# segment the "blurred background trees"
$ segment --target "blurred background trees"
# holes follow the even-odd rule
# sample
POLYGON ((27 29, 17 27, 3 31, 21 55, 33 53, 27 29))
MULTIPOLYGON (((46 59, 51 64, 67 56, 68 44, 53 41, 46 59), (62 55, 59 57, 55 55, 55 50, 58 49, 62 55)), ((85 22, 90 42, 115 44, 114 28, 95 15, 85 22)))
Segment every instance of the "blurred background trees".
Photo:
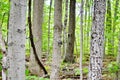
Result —
MULTIPOLYGON (((94 5, 96 0, 83 0, 85 1, 79 0, 56 0, 56 2, 53 1, 55 0, 38 0, 40 1, 35 0, 35 1, 31 0, 31 22, 34 42, 37 54, 42 65, 44 65, 45 69, 47 70, 49 75, 56 69, 52 71, 51 69, 55 69, 56 66, 59 74, 59 78, 71 78, 71 77, 75 78, 80 78, 80 69, 83 75, 83 79, 87 78, 87 77, 89 70, 88 70, 90 59, 89 59, 91 51, 93 51, 90 47, 92 34, 91 30, 93 25, 92 25, 94 21, 94 13, 95 9, 94 5), (82 69, 79 68, 79 63, 81 63, 82 67, 81 66, 82 69), (82 57, 80 57, 80 52, 81 50, 82 57), (58 36, 59 38, 55 37, 58 36), (59 59, 57 57, 58 55, 59 59), (53 62, 56 61, 56 63, 53 62)), ((105 0, 106 4, 105 8, 106 8, 104 27, 104 40, 103 55, 104 59, 103 60, 103 73, 102 78, 105 80, 113 80, 113 78, 117 80, 119 80, 119 67, 120 59, 119 61, 120 49, 120 34, 119 36, 120 28, 120 15, 119 8, 120 10, 120 5, 118 0, 105 0), (113 76, 115 77, 111 77, 111 75, 113 76)), ((43 69, 39 67, 34 56, 32 48, 30 41, 29 24, 27 20, 26 21, 26 48, 25 46, 26 54, 26 69, 25 71, 27 80, 34 79, 38 78, 38 75, 43 77, 43 69), (34 66, 33 69, 29 67, 34 66)), ((9 41, 8 37, 8 33, 10 25, 9 26, 10 16, 10 2, 7 0, 1 0, 0 3, 0 28, 2 35, 3 40, 5 45, 6 45, 6 49, 9 49, 8 43, 9 41)), ((4 46, 1 46, 0 59, 0 72, 2 72, 2 64, 3 52, 2 47, 4 46)), ((27 8, 26 13, 27 15, 29 12, 29 8, 27 8)), ((26 16, 29 17, 29 15, 26 16)), ((13 1, 15 0, 10 0, 13 1)), ((42 79, 44 78, 39 78, 42 79)))

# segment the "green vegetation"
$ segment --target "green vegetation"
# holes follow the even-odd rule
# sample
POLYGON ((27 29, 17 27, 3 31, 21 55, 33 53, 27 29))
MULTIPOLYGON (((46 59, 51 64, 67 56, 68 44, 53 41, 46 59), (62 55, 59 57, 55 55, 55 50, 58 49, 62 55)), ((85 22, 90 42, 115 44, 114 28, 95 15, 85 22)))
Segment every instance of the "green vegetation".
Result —
MULTIPOLYGON (((104 31, 105 37, 105 46, 104 50, 105 54, 104 53, 103 68, 103 76, 105 76, 105 78, 104 80, 108 80, 106 78, 108 78, 110 76, 111 79, 109 80, 113 80, 111 74, 114 74, 115 77, 116 72, 118 72, 120 68, 120 65, 116 60, 118 56, 118 54, 120 54, 119 50, 120 42, 119 35, 120 37, 120 11, 119 13, 120 7, 120 3, 117 8, 116 5, 116 0, 111 0, 110 5, 111 3, 111 14, 110 16, 107 12, 105 18, 110 18, 111 22, 108 20, 105 21, 105 33, 104 31), (116 12, 116 16, 115 14, 116 12), (107 74, 107 77, 106 76, 107 74)), ((43 19, 42 30, 42 61, 49 74, 50 74, 51 69, 51 65, 53 49, 53 39, 54 17, 54 8, 52 3, 51 13, 51 17, 50 26, 51 24, 50 31, 50 51, 48 55, 48 29, 49 11, 50 7, 49 5, 49 1, 51 0, 45 0, 44 9, 43 19)), ((75 38, 74 53, 75 63, 67 63, 63 62, 64 55, 66 55, 63 52, 63 44, 61 49, 62 53, 62 61, 60 66, 60 70, 61 70, 60 74, 61 78, 63 76, 66 76, 62 78, 67 78, 66 80, 70 80, 71 78, 69 79, 69 76, 79 76, 80 74, 79 64, 80 48, 80 19, 79 14, 80 14, 79 10, 80 2, 82 0, 77 0, 76 9, 76 21, 75 38), (67 75, 70 73, 64 73, 66 72, 70 72, 72 69, 73 75, 67 75)), ((91 9, 93 4, 92 0, 88 0, 89 2, 88 4, 86 0, 85 1, 84 9, 83 30, 84 37, 83 42, 83 74, 86 78, 89 71, 88 67, 89 65, 90 46, 91 29, 92 23, 92 13, 91 9), (85 7, 86 6, 88 7, 85 7)), ((8 31, 9 10, 9 4, 10 6, 9 0, 0 0, 0 29, 2 30, 2 34, 3 38, 7 44, 8 31)), ((30 43, 29 34, 28 23, 26 21, 26 57, 29 61, 30 55, 30 51, 31 47, 30 43)), ((26 80, 49 80, 49 78, 44 78, 33 75, 31 75, 31 73, 27 67, 25 72, 26 76, 26 80)), ((2 60, 3 54, 2 56, 2 52, 0 49, 0 74, 2 71, 2 60)), ((63 8, 63 18, 62 22, 64 23, 65 7, 65 0, 62 2, 64 3, 63 8)), ((66 32, 67 32, 68 32, 68 23, 67 25, 66 32)), ((67 35, 69 33, 67 33, 65 34, 67 35)), ((62 40, 63 42, 63 38, 62 36, 62 40)), ((5 46, 8 47, 7 45, 5 46)), ((0 47, 2 47, 1 45, 0 47)), ((1 74, 0 76, 1 78, 1 74)), ((62 34, 63 36, 63 33, 62 34)))

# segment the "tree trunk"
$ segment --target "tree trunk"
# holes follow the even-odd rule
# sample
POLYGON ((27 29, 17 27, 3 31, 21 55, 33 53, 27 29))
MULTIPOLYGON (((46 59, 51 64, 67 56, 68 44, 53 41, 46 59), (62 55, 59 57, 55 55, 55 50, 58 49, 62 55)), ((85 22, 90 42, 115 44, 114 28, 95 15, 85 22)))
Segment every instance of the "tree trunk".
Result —
MULTIPOLYGON (((120 64, 120 34, 118 36, 119 45, 118 43, 118 52, 117 59, 117 63, 120 64)), ((115 80, 120 80, 120 71, 119 69, 116 73, 116 75, 115 80)), ((120 30, 118 31, 120 32, 120 30)))
MULTIPOLYGON (((42 47, 42 29, 43 15, 43 10, 44 0, 33 0, 33 21, 32 30, 34 42, 37 54, 39 58, 40 61, 41 59, 42 49, 41 45, 42 47)), ((33 54, 33 50, 31 47, 30 61, 29 70, 30 68, 31 73, 36 75, 40 76, 41 72, 40 74, 41 70, 38 63, 37 62, 35 58, 35 55, 33 54)))
POLYGON ((93 21, 92 26, 91 39, 91 43, 90 58, 89 73, 89 75, 88 80, 102 80, 102 67, 103 63, 102 62, 103 58, 104 42, 104 23, 105 17, 106 5, 106 1, 104 0, 94 0, 94 8, 93 21))
POLYGON ((47 59, 48 59, 50 51, 50 26, 51 28, 50 24, 51 18, 51 14, 52 4, 52 0, 50 0, 50 5, 49 14, 48 27, 48 48, 47 59))
POLYGON ((70 0, 70 9, 69 22, 69 26, 68 35, 68 39, 67 46, 66 53, 64 61, 67 62, 74 62, 74 54, 73 56, 74 51, 74 47, 75 35, 75 6, 76 0, 70 0))
POLYGON ((26 29, 25 25, 26 21, 26 7, 27 3, 26 0, 11 0, 10 14, 9 23, 9 27, 8 42, 8 67, 9 65, 8 70, 8 79, 6 80, 25 80, 25 38, 26 40, 25 33, 26 29))
POLYGON ((113 54, 113 49, 112 40, 112 36, 109 35, 112 35, 112 20, 111 7, 111 0, 107 0, 107 12, 106 23, 106 27, 107 37, 106 35, 107 39, 107 42, 108 46, 107 44, 108 48, 107 46, 108 50, 108 54, 113 54))
POLYGON ((83 51, 83 8, 84 4, 83 0, 81 0, 81 4, 80 13, 80 80, 83 80, 82 65, 82 61, 83 51))
POLYGON ((0 47, 2 51, 3 56, 2 61, 2 80, 6 80, 7 78, 7 73, 6 72, 8 67, 6 63, 7 63, 7 55, 5 43, 2 36, 2 32, 0 28, 0 47))
MULTIPOLYGON (((119 2, 120 0, 116 0, 115 3, 114 18, 113 25, 113 34, 115 34, 116 27, 116 23, 117 19, 116 18, 118 17, 117 14, 119 7, 119 2)), ((120 64, 120 34, 118 34, 118 50, 117 59, 117 63, 120 64)), ((118 70, 116 74, 115 80, 120 80, 120 70, 118 70)), ((114 39, 114 35, 113 38, 113 40, 115 43, 114 39)), ((115 45, 114 43, 113 47, 115 45)), ((120 33, 120 30, 119 31, 120 33)))
POLYGON ((84 40, 83 42, 84 46, 83 44, 83 49, 84 53, 87 53, 87 48, 88 50, 87 45, 87 14, 88 16, 87 12, 87 8, 88 0, 84 0, 84 7, 83 5, 84 12, 84 16, 83 14, 84 18, 84 22, 83 25, 84 23, 83 34, 83 40, 84 40))
POLYGON ((1 48, 0 54, 1 52, 3 56, 2 61, 2 80, 6 80, 7 78, 7 72, 6 74, 7 68, 7 64, 6 66, 7 60, 7 55, 5 42, 4 42, 2 34, 2 28, 5 16, 5 14, 4 12, 1 23, 0 27, 1 25, 0 30, 0 50, 1 48))
POLYGON ((68 6, 69 0, 66 0, 65 5, 65 14, 64 18, 65 16, 64 20, 63 33, 63 58, 66 53, 66 47, 67 37, 66 33, 67 34, 66 30, 68 22, 68 6))
POLYGON ((118 15, 117 16, 119 7, 119 2, 120 0, 116 0, 115 3, 114 13, 113 26, 113 34, 112 38, 113 46, 113 52, 116 53, 117 53, 116 47, 117 49, 119 48, 115 46, 115 38, 116 26, 117 19, 118 15))
POLYGON ((60 66, 61 58, 61 47, 62 43, 61 39, 62 29, 62 0, 55 0, 57 1, 53 1, 55 2, 54 5, 55 10, 54 13, 54 32, 53 47, 53 52, 52 65, 52 69, 51 67, 52 72, 51 70, 50 80, 60 80, 59 75, 60 66))

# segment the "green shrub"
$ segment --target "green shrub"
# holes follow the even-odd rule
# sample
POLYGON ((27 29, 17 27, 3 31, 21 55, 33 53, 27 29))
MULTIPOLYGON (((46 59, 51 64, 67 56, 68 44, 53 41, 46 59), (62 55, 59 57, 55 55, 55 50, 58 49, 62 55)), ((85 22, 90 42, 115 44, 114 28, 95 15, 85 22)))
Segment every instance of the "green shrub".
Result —
POLYGON ((119 69, 119 64, 116 62, 110 62, 112 63, 108 64, 107 68, 110 73, 116 73, 119 69))
POLYGON ((41 78, 43 77, 39 78, 41 77, 31 76, 26 76, 26 80, 50 80, 47 78, 41 78))

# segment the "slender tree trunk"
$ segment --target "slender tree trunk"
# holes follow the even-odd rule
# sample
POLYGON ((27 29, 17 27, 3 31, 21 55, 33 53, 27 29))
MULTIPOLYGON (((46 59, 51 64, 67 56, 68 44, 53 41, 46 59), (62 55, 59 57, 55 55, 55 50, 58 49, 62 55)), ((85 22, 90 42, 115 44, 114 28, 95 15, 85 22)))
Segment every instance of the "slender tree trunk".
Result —
MULTIPOLYGON (((33 0, 33 23, 32 28, 33 38, 36 50, 37 54, 37 55, 39 58, 39 60, 41 60, 42 50, 42 28, 43 16, 43 12, 44 0, 33 0)), ((29 68, 32 74, 36 74, 36 75, 40 76, 41 72, 40 74, 41 70, 38 63, 37 62, 35 58, 35 55, 33 53, 33 49, 31 48, 30 60, 30 64, 29 68)))
MULTIPOLYGON (((115 30, 116 30, 116 21, 118 16, 117 16, 117 13, 119 8, 119 2, 120 0, 117 0, 115 1, 115 10, 114 9, 113 34, 115 34, 115 30)), ((120 64, 120 34, 118 34, 118 55, 117 55, 117 63, 120 64)), ((118 70, 116 74, 115 80, 120 80, 120 70, 118 70)), ((114 44, 116 42, 114 41, 114 36, 113 36, 113 40, 114 42, 113 42, 113 46, 115 46, 115 44, 114 44)), ((119 33, 120 33, 120 29, 119 29, 119 33)), ((115 49, 115 48, 114 48, 115 49)), ((115 50, 114 50, 115 51, 115 50)))
POLYGON ((74 47, 75 37, 75 6, 76 0, 70 0, 70 9, 69 22, 68 36, 68 40, 67 45, 66 53, 64 61, 67 62, 74 62, 74 53, 73 55, 74 51, 74 47))
POLYGON ((64 20, 63 33, 63 55, 67 54, 66 53, 66 48, 67 44, 66 46, 67 41, 67 37, 66 33, 67 35, 66 29, 68 21, 68 2, 70 1, 66 0, 64 1, 66 1, 65 4, 65 14, 64 18, 65 16, 64 20))
MULTIPOLYGON (((117 63, 120 64, 120 34, 119 37, 119 43, 118 54, 117 59, 117 63)), ((120 80, 120 69, 117 73, 117 75, 116 80, 120 80)), ((119 32, 120 32, 120 31, 119 30, 119 32)))
POLYGON ((1 28, 2 28, 4 20, 4 18, 6 14, 5 12, 2 16, 1 25, 0 24, 1 28))
POLYGON ((89 26, 88 24, 89 20, 88 22, 89 16, 89 0, 87 0, 86 9, 87 7, 87 14, 86 17, 87 17, 86 21, 87 19, 86 24, 86 49, 87 47, 86 51, 87 51, 86 53, 89 53, 88 50, 89 49, 88 44, 89 46, 88 38, 89 40, 89 28, 88 30, 89 26))
POLYGON ((108 35, 112 35, 112 19, 111 8, 111 0, 107 0, 107 12, 106 25, 107 36, 108 34, 107 38, 108 50, 109 55, 110 54, 113 54, 113 50, 112 41, 112 36, 111 37, 108 35))
POLYGON ((8 79, 6 80, 25 80, 25 38, 26 40, 25 33, 26 29, 25 25, 26 19, 26 9, 27 1, 25 0, 11 0, 10 15, 9 22, 8 43, 8 67, 9 65, 8 70, 8 79))
POLYGON ((91 26, 89 25, 91 25, 90 22, 90 6, 91 8, 90 4, 90 0, 86 1, 88 2, 87 5, 88 10, 87 13, 87 34, 86 32, 87 36, 87 41, 86 42, 87 46, 86 44, 87 49, 87 53, 89 53, 90 49, 89 51, 90 48, 89 47, 89 38, 90 36, 89 35, 90 31, 89 30, 91 26))
MULTIPOLYGON (((120 34, 118 36, 119 43, 118 46, 118 52, 117 59, 117 63, 120 64, 120 34)), ((116 75, 115 80, 120 80, 120 71, 119 69, 116 73, 116 75)), ((118 31, 120 32, 120 30, 118 31)))
POLYGON ((84 44, 83 47, 84 53, 88 52, 87 51, 87 43, 86 45, 87 39, 87 29, 86 31, 87 27, 87 6, 88 0, 84 0, 84 9, 83 7, 84 11, 84 16, 83 14, 84 18, 84 22, 83 25, 84 23, 83 34, 83 41, 84 39, 83 44, 84 44))
POLYGON ((94 8, 93 21, 92 25, 91 40, 91 45, 90 58, 89 73, 89 75, 88 80, 102 80, 102 67, 103 63, 102 62, 103 58, 104 38, 104 24, 105 16, 106 6, 106 2, 105 0, 101 0, 97 1, 99 0, 94 0, 94 8))
POLYGON ((61 39, 62 31, 62 0, 57 0, 55 1, 54 2, 54 9, 55 7, 54 16, 54 32, 53 47, 53 51, 52 66, 51 70, 53 71, 51 71, 50 80, 60 80, 59 73, 60 68, 61 56, 61 47, 62 43, 61 39))
MULTIPOLYGON (((0 31, 0 47, 3 55, 2 62, 2 80, 7 80, 7 67, 8 69, 7 60, 7 51, 5 42, 2 35, 2 28, 4 21, 4 20, 6 13, 4 13, 2 19, 1 25, 0 26, 1 26, 0 31)), ((9 22, 9 16, 8 14, 8 18, 7 22, 9 22)), ((8 13, 9 15, 9 12, 8 13)), ((7 25, 8 27, 8 24, 7 25)), ((8 33, 7 32, 7 34, 8 34, 8 33)))
POLYGON ((116 29, 116 23, 118 15, 117 17, 117 15, 119 7, 119 2, 120 0, 116 0, 115 3, 114 13, 113 26, 113 39, 112 37, 113 41, 111 42, 113 42, 112 46, 113 44, 113 51, 115 54, 116 49, 115 44, 115 35, 114 37, 116 29))
POLYGON ((52 4, 52 0, 50 0, 50 5, 49 14, 48 27, 48 51, 47 58, 48 58, 50 51, 50 29, 51 25, 50 27, 51 16, 51 12, 52 4))
POLYGON ((90 35, 91 23, 92 19, 91 21, 92 14, 91 11, 91 7, 92 7, 90 2, 92 1, 90 0, 89 0, 88 5, 88 21, 87 34, 87 43, 88 53, 90 53, 90 42, 89 44, 90 40, 90 35))
MULTIPOLYGON (((31 16, 31 5, 32 1, 30 0, 29 0, 28 5, 29 9, 28 7, 28 23, 30 36, 31 47, 32 47, 35 58, 36 62, 37 62, 39 67, 43 69, 44 73, 47 74, 47 72, 45 68, 41 62, 37 54, 37 53, 34 41, 33 36, 32 29, 31 16)), ((40 73, 40 72, 39 71, 39 73, 40 73)))
POLYGON ((82 61, 83 51, 83 8, 84 4, 83 0, 81 0, 81 4, 80 13, 80 80, 83 80, 82 65, 82 61))
POLYGON ((2 63, 2 80, 6 80, 7 78, 7 73, 6 72, 8 67, 6 63, 7 63, 7 55, 5 43, 2 36, 2 32, 0 28, 0 45, 2 52, 3 56, 2 63))

